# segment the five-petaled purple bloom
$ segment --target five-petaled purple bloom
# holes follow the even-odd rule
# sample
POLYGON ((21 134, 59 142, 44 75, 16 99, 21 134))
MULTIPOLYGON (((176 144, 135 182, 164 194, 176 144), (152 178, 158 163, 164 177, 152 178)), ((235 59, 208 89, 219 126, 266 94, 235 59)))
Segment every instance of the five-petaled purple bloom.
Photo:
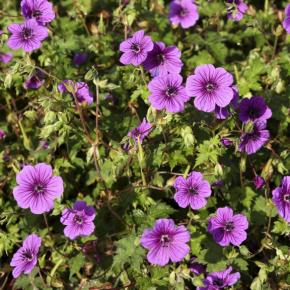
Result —
POLYGON ((216 105, 215 110, 215 116, 217 119, 224 120, 228 118, 230 114, 230 107, 233 107, 234 110, 237 110, 238 108, 239 95, 238 90, 236 86, 232 86, 233 92, 234 90, 234 95, 232 100, 231 101, 229 106, 223 108, 216 105))
POLYGON ((186 29, 190 27, 194 26, 199 18, 198 10, 197 7, 192 0, 174 0, 170 3, 169 12, 169 19, 173 25, 178 25, 180 24, 182 28, 186 29))
POLYGON ((82 82, 75 82, 71 80, 64 80, 63 82, 58 85, 58 88, 59 92, 64 93, 62 92, 67 92, 71 94, 72 97, 74 92, 75 94, 75 96, 79 103, 85 103, 89 104, 89 105, 93 103, 93 94, 90 92, 89 87, 86 83, 82 82), (69 86, 69 90, 68 88, 69 86))
POLYGON ((54 12, 52 3, 51 3, 46 0, 22 0, 21 3, 21 8, 22 14, 25 18, 26 19, 35 19, 40 25, 44 25, 50 22, 55 18, 55 14, 54 12))
POLYGON ((9 53, 4 53, 0 52, 0 62, 5 63, 5 64, 10 62, 13 58, 13 54, 9 53))
POLYGON ((151 37, 144 35, 144 30, 141 30, 135 33, 134 33, 132 37, 126 40, 121 43, 119 48, 122 53, 123 51, 123 53, 120 59, 120 62, 125 65, 131 64, 135 66, 137 66, 144 62, 147 58, 148 52, 152 50, 154 45, 152 41, 151 37))
POLYGON ((274 204, 275 204, 279 214, 288 222, 290 222, 290 176, 284 176, 282 180, 281 185, 282 186, 278 187, 272 191, 273 198, 272 199, 274 204))
POLYGON ((27 236, 23 243, 22 247, 20 247, 14 255, 10 263, 10 266, 15 267, 12 273, 14 278, 15 278, 19 277, 22 273, 27 274, 31 272, 36 265, 37 263, 37 257, 41 244, 41 238, 39 237, 35 234, 30 234, 32 235, 27 236))
POLYGON ((261 149, 264 144, 269 140, 270 136, 270 134, 268 130, 266 130, 266 122, 264 121, 255 121, 252 125, 251 131, 243 133, 240 138, 239 150, 243 152, 245 152, 250 155, 256 152, 260 149, 261 149))
POLYGON ((183 64, 180 58, 181 54, 180 50, 175 46, 168 46, 167 48, 163 42, 156 42, 152 51, 149 52, 147 57, 143 64, 144 68, 151 73, 153 77, 157 76, 161 76, 165 75, 169 73, 174 73, 179 74, 182 68, 183 64))
POLYGON ((169 112, 173 113, 180 112, 184 110, 185 103, 191 98, 186 94, 186 90, 182 84, 182 77, 178 74, 167 74, 169 75, 160 76, 156 77, 149 82, 148 87, 151 93, 148 99, 151 104, 155 109, 160 110, 165 109, 169 112))
POLYGON ((73 62, 75 66, 80 66, 85 63, 88 59, 88 53, 84 52, 77 52, 79 53, 75 53, 73 57, 73 62))
POLYGON ((216 106, 223 108, 227 106, 232 100, 234 96, 234 92, 232 87, 233 81, 233 76, 229 73, 223 68, 216 68, 210 64, 201 65, 196 68, 194 74, 188 77, 186 83, 186 89, 188 95, 194 97, 194 104, 197 109, 206 112, 210 112, 214 111, 216 106))
POLYGON ((223 289, 230 286, 234 285, 240 278, 240 273, 238 272, 232 273, 232 267, 230 267, 222 271, 217 272, 213 272, 207 275, 203 282, 204 286, 202 287, 198 287, 195 289, 200 290, 216 290, 223 289))
POLYGON ((285 30, 286 30, 289 35, 290 33, 290 4, 288 4, 285 9, 285 18, 283 22, 283 26, 285 30))
POLYGON ((80 236, 88 236, 94 232, 95 226, 93 221, 96 215, 95 210, 92 206, 87 206, 86 201, 76 201, 72 209, 65 209, 62 214, 61 223, 65 225, 64 233, 66 237, 68 237, 73 240, 80 236))
POLYGON ((16 175, 16 180, 18 185, 13 189, 13 195, 17 203, 20 207, 25 209, 30 208, 31 212, 35 214, 41 214, 50 211, 53 207, 53 200, 61 196, 63 192, 63 181, 61 177, 57 176, 53 176, 53 174, 51 166, 44 163, 40 163, 34 166, 28 165, 24 166, 22 170, 16 175))
POLYGON ((30 52, 40 48, 44 39, 48 37, 48 30, 46 27, 39 25, 35 19, 30 19, 21 24, 12 24, 8 26, 8 30, 12 34, 7 42, 8 47, 14 50, 21 48, 26 52, 30 52))
POLYGON ((174 197, 175 201, 177 202, 180 207, 184 208, 190 205, 191 208, 195 210, 202 208, 206 205, 207 201, 207 197, 211 196, 211 187, 208 181, 204 180, 203 175, 199 172, 192 171, 185 180, 181 175, 175 181, 174 186, 176 190, 174 197))
POLYGON ((210 218, 208 225, 208 231, 212 234, 215 241, 216 242, 223 247, 232 244, 238 247, 242 242, 246 240, 247 236, 246 230, 248 227, 248 223, 247 219, 244 215, 240 214, 234 215, 232 209, 228 207, 218 208, 217 211, 216 216, 210 218))
POLYGON ((261 189, 266 183, 264 179, 265 178, 260 177, 262 176, 256 175, 255 176, 253 180, 254 185, 256 189, 261 189))
POLYGON ((139 139, 141 144, 142 142, 145 138, 150 132, 152 128, 152 125, 148 122, 147 122, 146 118, 143 118, 143 120, 141 124, 137 127, 132 130, 128 133, 128 136, 134 139, 135 143, 139 143, 138 142, 139 139))
POLYGON ((196 257, 192 257, 190 260, 189 267, 190 271, 196 275, 199 275, 205 272, 206 268, 205 265, 199 263, 195 261, 196 259, 196 257))
POLYGON ((248 6, 242 1, 244 0, 228 0, 226 1, 230 4, 228 10, 228 15, 227 13, 228 18, 233 20, 235 21, 241 21, 244 15, 247 11, 248 10, 248 6))
POLYGON ((239 112, 239 117, 241 121, 245 123, 251 121, 259 120, 264 121, 272 117, 272 113, 271 109, 267 106, 263 97, 258 96, 254 96, 249 99, 248 98, 244 98, 241 102, 239 106, 240 114, 239 112))
POLYGON ((190 239, 190 235, 186 228, 182 225, 177 227, 172 219, 160 219, 155 222, 154 228, 150 229, 145 229, 142 235, 141 240, 141 245, 145 248, 149 250, 147 257, 148 261, 152 264, 155 264, 160 266, 164 266, 169 263, 170 259, 173 262, 178 262, 182 260, 190 251, 190 247, 186 244, 190 239))

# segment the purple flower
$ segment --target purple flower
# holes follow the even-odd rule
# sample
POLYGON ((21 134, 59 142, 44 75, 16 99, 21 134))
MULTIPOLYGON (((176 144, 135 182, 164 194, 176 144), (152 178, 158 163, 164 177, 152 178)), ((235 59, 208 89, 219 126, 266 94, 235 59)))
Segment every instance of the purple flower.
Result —
POLYGON ((143 120, 141 124, 136 128, 135 128, 131 131, 128 134, 128 136, 134 139, 135 143, 138 143, 138 138, 140 141, 141 144, 144 139, 150 132, 152 128, 152 125, 148 122, 147 122, 146 118, 143 118, 143 120))
POLYGON ((34 19, 41 25, 45 25, 45 24, 50 22, 55 18, 55 14, 53 10, 53 6, 52 3, 51 3, 46 0, 22 0, 21 3, 21 8, 22 14, 25 18, 26 19, 34 19))
POLYGON ((93 94, 90 92, 89 87, 86 83, 82 82, 76 82, 69 80, 64 80, 63 82, 58 85, 58 89, 61 93, 65 92, 69 92, 73 97, 72 92, 68 90, 67 87, 68 86, 73 90, 79 103, 85 103, 89 104, 89 105, 93 103, 93 94))
POLYGON ((4 130, 0 129, 0 140, 5 138, 6 136, 6 134, 4 130))
POLYGON ((45 80, 41 78, 38 74, 35 74, 31 76, 24 82, 23 87, 26 89, 33 89, 37 90, 38 89, 44 84, 45 80))
POLYGON ((190 247, 186 244, 190 239, 190 235, 186 228, 182 225, 177 227, 172 219, 160 219, 155 222, 153 229, 145 229, 142 235, 141 240, 141 244, 144 248, 149 249, 147 256, 148 261, 152 264, 155 264, 160 266, 164 266, 169 263, 169 259, 173 262, 178 262, 182 260, 190 251, 190 247))
POLYGON ((285 18, 283 22, 283 26, 285 30, 286 30, 289 35, 290 33, 290 4, 288 4, 285 9, 285 18))
POLYGON ((46 140, 41 140, 39 143, 40 147, 45 150, 47 150, 49 147, 49 142, 46 140))
POLYGON ((281 187, 278 187, 272 191, 273 198, 272 199, 274 204, 275 204, 279 214, 288 222, 290 222, 290 176, 286 176, 282 178, 281 187))
POLYGON ((224 184, 222 180, 216 180, 216 181, 212 183, 212 187, 222 187, 224 184))
POLYGON ((148 87, 151 93, 149 97, 149 101, 154 108, 158 110, 166 109, 170 113, 180 112, 184 110, 185 102, 189 101, 189 97, 186 93, 186 91, 182 83, 182 77, 177 74, 167 74, 169 75, 155 77, 154 79, 149 82, 148 87))
POLYGON ((196 258, 197 257, 192 257, 190 260, 189 268, 191 272, 192 272, 196 275, 199 275, 205 272, 205 268, 206 268, 205 266, 197 262, 195 262, 196 258))
POLYGON ((151 39, 151 37, 147 36, 144 35, 144 30, 141 30, 137 32, 130 38, 129 38, 121 43, 119 48, 122 53, 123 51, 123 53, 120 59, 120 62, 125 65, 132 64, 135 66, 137 66, 144 62, 147 57, 148 53, 148 52, 152 50, 154 45, 151 39))
POLYGON ((35 214, 41 214, 50 211, 53 207, 53 200, 61 196, 63 192, 63 181, 61 177, 57 176, 53 176, 53 174, 51 166, 44 163, 40 163, 34 166, 28 165, 23 167, 23 168, 16 176, 16 180, 18 185, 13 189, 13 195, 17 203, 20 207, 25 209, 30 208, 31 212, 35 214))
POLYGON ((169 73, 176 73, 176 74, 180 73, 183 64, 180 58, 181 54, 180 50, 175 46, 168 46, 167 48, 163 42, 156 42, 152 51, 149 52, 147 57, 143 64, 144 68, 151 73, 153 77, 157 76, 161 76, 165 75, 169 73))
POLYGON ((169 19, 173 25, 178 25, 180 24, 182 28, 186 29, 190 27, 194 26, 199 18, 197 7, 193 2, 195 2, 191 0, 174 0, 170 3, 169 10, 169 19))
POLYGON ((270 136, 270 134, 268 130, 266 130, 266 122, 260 121, 255 121, 252 126, 253 128, 248 132, 243 133, 240 138, 239 150, 248 154, 252 154, 256 152, 269 140, 270 136))
POLYGON ((238 247, 242 242, 246 240, 247 236, 246 230, 248 227, 248 223, 247 219, 244 215, 240 214, 234 215, 232 209, 228 207, 218 208, 216 216, 210 218, 208 225, 208 231, 212 234, 215 241, 216 242, 223 247, 232 244, 238 247))
POLYGON ((261 120, 259 121, 264 121, 272 117, 272 113, 271 109, 267 106, 263 97, 257 96, 255 96, 251 98, 250 99, 246 98, 241 101, 239 108, 240 111, 239 116, 240 120, 245 123, 250 121, 261 120))
POLYGON ((213 272, 209 274, 208 275, 203 281, 204 287, 198 287, 195 289, 200 290, 217 290, 226 288, 226 287, 234 285, 240 278, 240 274, 239 272, 231 273, 232 271, 232 267, 231 267, 219 272, 213 272))
POLYGON ((14 278, 18 277, 23 273, 27 274, 31 272, 36 265, 37 263, 37 257, 41 244, 41 238, 39 237, 35 234, 30 234, 32 235, 27 236, 23 243, 22 247, 20 247, 14 255, 10 263, 10 266, 15 267, 12 273, 14 278))
POLYGON ((239 21, 241 20, 248 9, 248 6, 242 1, 244 0, 227 0, 228 3, 231 4, 228 9, 228 15, 227 13, 228 19, 231 19, 235 21, 239 21))
POLYGON ((95 226, 93 221, 95 217, 95 209, 91 206, 87 206, 86 201, 78 201, 74 203, 73 209, 65 209, 62 214, 61 223, 65 225, 64 233, 66 237, 68 237, 73 240, 80 236, 88 236, 94 232, 95 226))
POLYGON ((42 44, 41 41, 48 37, 48 29, 38 24, 35 19, 30 19, 21 24, 12 24, 8 26, 8 29, 12 34, 7 42, 8 47, 14 50, 21 48, 26 52, 30 52, 40 48, 42 44))
POLYGON ((229 139, 225 137, 222 137, 221 140, 222 145, 226 147, 228 147, 232 145, 233 145, 234 142, 229 139))
POLYGON ((207 197, 211 196, 211 188, 209 182, 203 179, 203 175, 199 172, 192 171, 185 180, 181 175, 176 179, 174 185, 176 192, 174 196, 175 201, 177 202, 180 207, 184 208, 190 205, 191 209, 198 209, 202 208, 206 205, 207 201, 207 197))
POLYGON ((5 63, 5 64, 10 62, 13 58, 13 54, 9 53, 4 53, 0 52, 0 62, 5 63))
MULTIPOLYGON (((222 108, 216 105, 215 110, 215 117, 218 119, 223 120, 228 118, 230 114, 229 107, 226 107, 222 108)), ((239 98, 238 90, 236 86, 232 86, 232 87, 234 94, 233 98, 230 103, 230 106, 232 106, 234 110, 237 110, 238 106, 238 102, 239 98)))
POLYGON ((253 180, 254 185, 256 189, 260 189, 261 188, 265 185, 265 181, 261 176, 255 175, 254 179, 253 180))
POLYGON ((195 97, 194 104, 197 109, 206 112, 211 112, 215 110, 216 105, 222 108, 226 107, 230 103, 234 96, 234 92, 232 88, 233 78, 231 74, 227 72, 224 68, 216 68, 210 64, 198 66, 195 70, 194 75, 188 76, 186 84, 187 95, 195 97))
POLYGON ((73 58, 73 62, 75 66, 80 66, 85 63, 88 59, 88 54, 84 52, 83 53, 81 52, 77 53, 75 53, 73 58))

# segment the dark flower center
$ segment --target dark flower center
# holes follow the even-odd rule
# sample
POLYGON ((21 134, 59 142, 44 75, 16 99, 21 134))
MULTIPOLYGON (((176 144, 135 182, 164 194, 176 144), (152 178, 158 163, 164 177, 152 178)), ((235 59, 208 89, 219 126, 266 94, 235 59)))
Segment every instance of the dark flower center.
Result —
POLYGON ((36 18, 42 15, 42 12, 39 10, 35 10, 34 12, 33 10, 32 16, 36 18))
POLYGON ((192 187, 188 189, 188 192, 193 195, 196 195, 198 193, 196 188, 192 187))
POLYGON ((178 91, 176 87, 172 86, 169 86, 166 91, 166 95, 169 97, 171 97, 177 94, 177 90, 178 91))
POLYGON ((212 93, 216 88, 216 85, 212 83, 207 83, 205 87, 205 88, 208 93, 212 93))
POLYGON ((215 278, 214 282, 213 280, 213 285, 215 286, 222 287, 224 283, 223 279, 219 278, 215 278))
POLYGON ((43 193, 45 188, 43 184, 39 183, 38 183, 34 185, 33 190, 34 192, 38 194, 42 194, 43 193))
POLYGON ((161 53, 160 53, 156 55, 157 62, 160 64, 164 63, 165 59, 164 55, 161 53))
POLYGON ((32 29, 25 27, 22 31, 22 32, 21 34, 24 39, 27 40, 31 39, 33 35, 32 33, 32 29))
POLYGON ((290 194, 286 194, 285 196, 284 194, 284 201, 288 203, 290 203, 290 194))
POLYGON ((31 262, 33 259, 33 255, 30 250, 26 250, 22 255, 23 257, 27 262, 31 262))
POLYGON ((224 226, 224 230, 227 232, 229 232, 233 230, 234 228, 234 223, 230 221, 231 222, 226 222, 224 226))
POLYGON ((169 236, 165 234, 166 235, 162 235, 160 239, 160 241, 163 247, 168 247, 169 244, 171 240, 169 236))
POLYGON ((136 53, 139 53, 141 50, 140 45, 135 43, 131 45, 131 50, 136 53))
POLYGON ((78 224, 82 224, 83 222, 83 218, 81 216, 77 215, 74 216, 74 221, 78 224))
POLYGON ((185 8, 181 8, 180 11, 180 16, 183 17, 187 16, 188 12, 189 11, 185 8))

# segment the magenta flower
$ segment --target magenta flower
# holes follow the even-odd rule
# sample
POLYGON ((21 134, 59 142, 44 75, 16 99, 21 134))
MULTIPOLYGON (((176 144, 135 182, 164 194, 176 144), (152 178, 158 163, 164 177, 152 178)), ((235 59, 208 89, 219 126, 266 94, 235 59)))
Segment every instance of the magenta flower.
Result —
POLYGON ((223 108, 229 105, 234 96, 234 92, 232 86, 233 82, 233 78, 231 74, 227 72, 224 68, 216 68, 210 64, 198 66, 195 70, 194 75, 188 76, 186 84, 187 95, 195 97, 194 104, 197 109, 206 112, 210 112, 214 111, 216 106, 223 108))
POLYGON ((191 272, 195 274, 195 275, 199 275, 205 272, 206 268, 205 265, 199 263, 195 261, 196 259, 196 257, 192 257, 190 260, 189 268, 191 272))
POLYGON ((263 97, 258 96, 254 96, 249 99, 248 98, 244 98, 241 102, 239 108, 240 112, 239 117, 241 121, 245 123, 249 121, 254 121, 256 120, 265 121, 270 118, 271 118, 272 114, 272 113, 271 109, 267 106, 263 97))
POLYGON ((256 189, 261 189, 266 183, 264 179, 265 178, 260 177, 262 176, 255 175, 254 179, 253 180, 254 185, 256 189))
POLYGON ((246 132, 241 135, 240 139, 239 150, 243 152, 245 152, 250 155, 256 152, 261 149, 264 144, 269 140, 270 136, 270 134, 268 130, 266 130, 266 122, 260 121, 256 121, 253 123, 253 127, 250 132, 246 132))
POLYGON ((15 278, 19 277, 22 273, 27 274, 31 272, 36 265, 37 263, 37 257, 41 244, 41 238, 39 237, 35 234, 30 234, 32 235, 27 236, 23 243, 22 247, 20 247, 14 255, 10 263, 10 266, 15 267, 13 270, 12 274, 14 278, 15 278))
POLYGON ((40 48, 44 39, 48 37, 48 31, 46 27, 39 25, 35 19, 26 20, 23 24, 12 24, 8 26, 8 29, 12 34, 7 42, 8 47, 14 50, 21 48, 26 52, 30 52, 40 48))
POLYGON ((6 136, 6 134, 4 130, 0 129, 0 140, 5 138, 6 136))
POLYGON ((13 58, 13 54, 9 53, 4 53, 0 52, 0 62, 5 63, 5 64, 10 62, 13 58))
POLYGON ((84 52, 83 53, 81 52, 77 53, 75 53, 73 58, 73 62, 75 66, 80 66, 85 63, 88 59, 88 54, 84 52))
POLYGON ((247 236, 246 230, 248 227, 248 223, 247 219, 244 215, 240 214, 234 215, 232 209, 228 207, 218 208, 216 216, 210 218, 208 225, 208 231, 212 234, 215 241, 216 242, 223 247, 232 244, 238 247, 242 242, 246 240, 247 236))
POLYGON ((174 73, 179 74, 183 65, 183 64, 180 58, 181 54, 180 50, 174 46, 168 46, 167 48, 163 42, 156 42, 152 51, 149 52, 147 57, 143 64, 144 68, 151 73, 153 77, 157 76, 161 76, 165 75, 169 73, 174 73))
POLYGON ((199 16, 197 7, 192 0, 174 0, 170 2, 169 11, 169 19, 173 25, 178 25, 180 24, 182 28, 186 29, 190 27, 194 26, 199 18, 199 16))
POLYGON ((46 0, 22 0, 21 3, 21 10, 22 14, 25 18, 26 19, 35 19, 40 25, 44 25, 50 22, 55 18, 55 14, 54 12, 52 3, 51 3, 46 0))
POLYGON ((73 98, 73 96, 72 93, 68 91, 67 86, 69 86, 75 91, 75 95, 79 103, 85 103, 89 104, 89 105, 93 103, 93 94, 90 92, 89 87, 86 83, 82 82, 75 82, 71 80, 64 80, 63 82, 58 85, 58 89, 61 93, 65 92, 69 92, 73 98))
POLYGON ((239 272, 231 273, 232 271, 232 267, 231 267, 219 272, 213 272, 207 275, 203 282, 204 286, 205 287, 198 287, 195 289, 200 290, 216 290, 223 289, 230 286, 234 285, 240 278, 240 274, 239 272))
POLYGON ((150 132, 152 129, 152 125, 148 122, 147 122, 146 118, 143 118, 143 120, 141 124, 136 128, 135 128, 128 133, 128 136, 134 139, 135 143, 138 143, 138 139, 139 139, 141 143, 150 132))
POLYGON ((279 214, 288 222, 290 222, 290 176, 284 176, 282 180, 281 185, 282 186, 278 187, 272 191, 273 199, 272 197, 273 202, 275 205, 279 214))
POLYGON ((235 143, 231 140, 225 137, 222 137, 221 140, 221 144, 226 147, 228 147, 234 144, 235 143))
POLYGON ((35 214, 41 214, 50 211, 53 207, 53 200, 61 196, 63 192, 63 181, 61 177, 57 176, 53 176, 53 174, 51 166, 44 163, 40 163, 34 166, 28 165, 23 167, 23 168, 16 176, 16 180, 18 185, 13 189, 13 195, 19 207, 26 209, 26 208, 30 208, 31 212, 35 214))
POLYGON ((235 21, 241 21, 244 15, 247 11, 248 10, 248 6, 242 1, 244 0, 227 0, 227 1, 230 5, 228 9, 228 15, 227 13, 228 19, 231 19, 235 21))
POLYGON ((87 206, 86 201, 78 201, 74 203, 73 209, 65 209, 62 214, 61 220, 60 220, 62 224, 66 226, 64 230, 65 236, 73 240, 80 236, 88 236, 94 232, 95 226, 93 221, 96 215, 95 210, 92 206, 87 206))
POLYGON ((190 205, 191 208, 195 210, 202 208, 206 205, 207 201, 207 197, 211 196, 211 189, 210 185, 208 181, 204 180, 203 175, 199 172, 192 171, 185 180, 181 175, 176 179, 174 185, 176 192, 174 196, 175 201, 177 202, 180 207, 185 208, 190 205))
POLYGON ((182 225, 177 227, 172 219, 160 219, 155 222, 154 228, 150 229, 145 229, 142 235, 141 240, 141 245, 145 248, 149 250, 147 257, 148 261, 152 264, 155 264, 160 266, 164 266, 169 263, 170 259, 173 262, 178 262, 182 260, 190 251, 190 247, 186 244, 190 239, 190 235, 186 228, 182 225))
POLYGON ((288 4, 285 9, 285 18, 283 22, 283 26, 287 33, 290 34, 290 4, 288 4))
POLYGON ((144 62, 147 57, 148 53, 148 52, 152 50, 154 45, 151 39, 151 37, 147 36, 144 35, 144 30, 141 30, 137 32, 130 38, 129 38, 121 43, 119 48, 122 53, 123 51, 123 53, 120 59, 120 62, 125 65, 131 64, 135 66, 137 66, 144 62))
POLYGON ((234 110, 237 110, 238 108, 238 103, 239 97, 238 90, 236 86, 232 86, 232 87, 234 94, 233 98, 231 101, 229 106, 225 107, 222 108, 216 105, 215 110, 215 117, 218 119, 223 120, 227 119, 230 115, 230 107, 233 107, 234 110))
POLYGON ((167 74, 169 75, 155 77, 154 79, 149 82, 148 87, 151 93, 149 97, 149 101, 154 108, 158 110, 166 109, 169 112, 173 113, 180 112, 184 110, 185 102, 189 101, 189 96, 187 95, 184 87, 182 84, 182 77, 177 74, 167 74))

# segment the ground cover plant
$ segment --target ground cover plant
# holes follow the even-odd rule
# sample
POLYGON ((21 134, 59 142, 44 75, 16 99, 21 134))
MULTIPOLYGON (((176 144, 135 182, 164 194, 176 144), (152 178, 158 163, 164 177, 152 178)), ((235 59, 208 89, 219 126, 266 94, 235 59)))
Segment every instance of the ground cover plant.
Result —
POLYGON ((290 226, 290 154, 289 149, 290 1, 258 0, 119 0, 53 0, 12 0, 0 2, 0 191, 0 289, 195 289, 199 290, 242 289, 262 290, 273 289, 290 289, 290 226))

